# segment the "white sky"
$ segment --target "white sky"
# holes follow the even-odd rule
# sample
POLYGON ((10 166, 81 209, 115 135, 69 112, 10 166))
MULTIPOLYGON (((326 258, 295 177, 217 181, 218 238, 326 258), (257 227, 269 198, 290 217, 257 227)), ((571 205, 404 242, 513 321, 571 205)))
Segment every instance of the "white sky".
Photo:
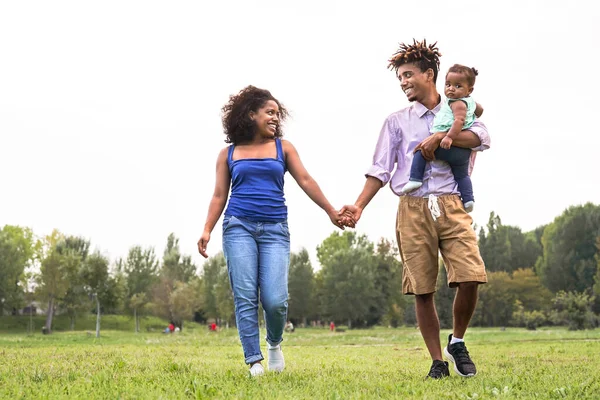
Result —
MULTIPOLYGON (((134 245, 153 246, 161 257, 169 232, 177 234, 183 254, 191 254, 198 267, 205 260, 197 254, 196 242, 201 234, 214 185, 216 156, 224 144, 219 110, 230 96, 249 84, 268 89, 293 113, 285 128, 285 137, 296 146, 305 165, 335 207, 354 202, 362 187, 382 123, 389 114, 408 105, 393 72, 386 69, 388 59, 401 42, 424 38, 437 43, 443 55, 438 87, 441 92, 445 70, 455 62, 477 67, 480 71, 473 97, 485 107, 484 120, 492 137, 492 149, 479 155, 473 177, 476 200, 475 223, 485 225, 491 210, 499 214, 505 224, 516 225, 527 231, 551 221, 570 205, 600 201, 597 163, 600 134, 589 118, 597 113, 595 99, 600 87, 597 75, 600 14, 593 1, 462 1, 460 7, 441 0, 424 2, 382 1, 120 1, 3 1, 0 5, 0 223, 28 226, 41 236, 56 228, 66 234, 81 235, 114 260, 134 245)), ((286 175, 286 192, 293 251, 307 247, 316 266, 316 247, 335 229, 325 214, 301 191, 291 176, 286 175)), ((386 185, 366 209, 357 230, 375 241, 382 237, 393 239, 397 198, 386 185)), ((222 249, 220 220, 208 248, 211 255, 222 249)))

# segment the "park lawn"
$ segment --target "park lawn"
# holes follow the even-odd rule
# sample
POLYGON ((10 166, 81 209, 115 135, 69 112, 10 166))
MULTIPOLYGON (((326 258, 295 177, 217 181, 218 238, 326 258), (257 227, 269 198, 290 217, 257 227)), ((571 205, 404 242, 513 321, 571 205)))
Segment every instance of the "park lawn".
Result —
POLYGON ((235 329, 211 333, 204 329, 188 330, 178 334, 144 333, 137 334, 120 331, 103 331, 99 339, 85 331, 61 332, 50 335, 0 334, 0 398, 14 399, 27 398, 143 399, 230 398, 298 399, 409 398, 427 399, 542 398, 600 398, 600 369, 596 360, 600 351, 600 330, 571 332, 561 328, 551 328, 538 330, 471 328, 466 339, 469 350, 479 369, 477 377, 465 379, 452 372, 450 378, 439 381, 423 380, 431 363, 418 331, 414 328, 353 330, 335 333, 314 328, 297 330, 292 334, 286 334, 283 348, 286 359, 286 370, 280 374, 269 373, 257 379, 249 378, 235 329))

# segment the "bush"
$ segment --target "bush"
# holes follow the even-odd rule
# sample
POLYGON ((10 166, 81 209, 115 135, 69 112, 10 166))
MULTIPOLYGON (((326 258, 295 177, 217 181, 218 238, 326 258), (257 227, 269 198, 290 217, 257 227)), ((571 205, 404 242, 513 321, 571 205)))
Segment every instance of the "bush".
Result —
POLYGON ((559 291, 553 301, 554 309, 551 313, 550 319, 553 323, 561 325, 567 325, 570 330, 575 330, 592 329, 596 326, 597 318, 592 309, 595 298, 584 293, 570 292, 559 291))
MULTIPOLYGON (((101 330, 134 331, 135 322, 132 316, 126 315, 102 315, 101 326, 101 330)), ((31 317, 18 315, 16 316, 0 316, 0 332, 4 333, 15 332, 28 332, 31 317)), ((141 329, 148 331, 162 331, 168 325, 168 321, 152 316, 145 316, 140 318, 141 329)), ((96 325, 96 315, 91 313, 82 313, 75 321, 75 331, 95 331, 96 325)), ((52 325, 52 332, 62 332, 71 331, 71 327, 70 318, 66 315, 59 315, 54 318, 52 325)), ((32 318, 34 332, 40 332, 45 323, 46 316, 40 315, 32 318)), ((198 324, 186 321, 185 329, 201 328, 198 324)))
POLYGON ((515 310, 512 315, 512 324, 516 326, 524 327, 529 330, 535 330, 539 327, 544 325, 548 322, 548 318, 544 312, 536 310, 530 311, 525 311, 522 303, 517 299, 514 306, 515 310))
POLYGON ((547 319, 546 315, 540 311, 535 310, 533 311, 525 311, 523 317, 524 317, 525 327, 529 330, 535 330, 546 323, 547 319))

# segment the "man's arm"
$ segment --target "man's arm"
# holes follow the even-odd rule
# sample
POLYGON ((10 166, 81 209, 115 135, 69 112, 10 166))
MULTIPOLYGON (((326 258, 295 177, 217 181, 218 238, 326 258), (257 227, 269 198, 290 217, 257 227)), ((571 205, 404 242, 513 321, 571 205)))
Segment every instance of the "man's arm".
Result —
POLYGON ((478 119, 479 118, 480 118, 483 113, 484 109, 483 108, 479 103, 475 103, 476 105, 476 107, 474 113, 478 119))
POLYGON ((391 172, 394 170, 397 159, 397 147, 400 141, 400 128, 393 117, 388 117, 382 127, 373 158, 373 162, 366 175, 366 181, 362 191, 358 197, 354 205, 345 205, 340 211, 340 216, 344 215, 342 219, 344 225, 354 227, 355 223, 359 220, 363 210, 383 186, 391 180, 391 172))
POLYGON ((371 176, 368 176, 365 183, 363 190, 357 199, 354 205, 363 209, 367 206, 374 197, 383 186, 383 182, 376 178, 371 176))
POLYGON ((466 131, 463 131, 471 133, 467 136, 464 136, 463 139, 468 141, 462 143, 456 145, 460 147, 470 148, 474 151, 483 151, 489 149, 491 145, 491 140, 487 128, 484 123, 477 119, 476 119, 472 126, 466 131), (476 140, 473 135, 477 136, 476 140))
POLYGON ((457 147, 466 148, 475 148, 481 145, 481 141, 479 137, 474 133, 470 130, 461 131, 453 141, 453 145, 457 147))
POLYGON ((383 186, 383 182, 376 178, 368 175, 365 184, 361 193, 358 197, 354 205, 345 205, 339 212, 340 216, 347 215, 343 218, 343 222, 346 226, 354 227, 355 223, 359 220, 364 209, 383 186), (350 220, 348 213, 353 217, 350 220))
MULTIPOLYGON (((480 120, 476 120, 468 130, 461 131, 453 142, 454 146, 465 148, 470 148, 474 151, 483 151, 489 149, 491 142, 486 126, 480 120)), ((432 134, 428 137, 417 146, 414 151, 421 150, 423 157, 428 161, 435 160, 434 152, 439 146, 441 141, 445 136, 445 132, 440 132, 432 134)))
MULTIPOLYGON (((436 160, 435 159, 434 151, 439 147, 442 140, 447 134, 443 132, 438 132, 429 136, 418 145, 416 147, 414 151, 420 150, 424 158, 428 161, 436 160)), ((451 144, 457 147, 468 148, 475 148, 481 145, 482 143, 479 136, 470 130, 465 130, 458 133, 458 134, 451 144)))

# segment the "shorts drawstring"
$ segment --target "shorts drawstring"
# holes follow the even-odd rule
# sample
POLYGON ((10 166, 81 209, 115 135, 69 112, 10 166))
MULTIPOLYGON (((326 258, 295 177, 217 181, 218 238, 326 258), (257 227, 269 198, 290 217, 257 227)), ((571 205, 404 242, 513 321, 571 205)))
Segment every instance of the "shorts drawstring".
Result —
POLYGON ((428 198, 428 207, 434 221, 436 221, 439 216, 440 218, 441 214, 441 213, 438 202, 438 197, 432 194, 430 194, 428 198))

